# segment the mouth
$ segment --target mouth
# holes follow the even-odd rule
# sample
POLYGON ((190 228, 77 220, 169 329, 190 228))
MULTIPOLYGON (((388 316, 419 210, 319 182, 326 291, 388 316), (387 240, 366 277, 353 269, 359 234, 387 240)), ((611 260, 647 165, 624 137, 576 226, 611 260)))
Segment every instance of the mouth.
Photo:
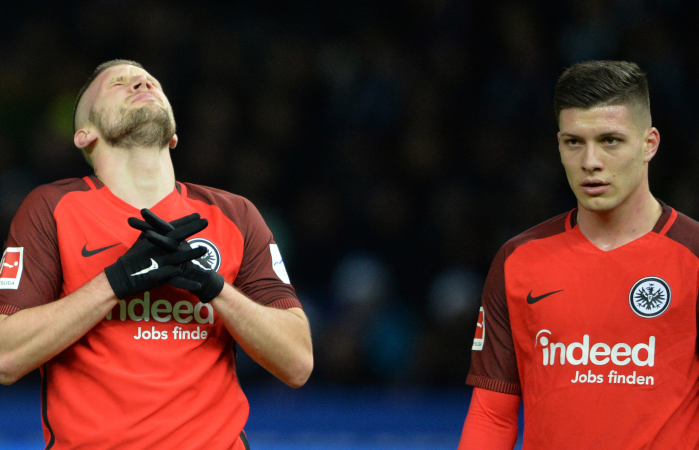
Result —
POLYGON ((130 103, 133 103, 137 101, 144 100, 150 100, 159 101, 159 99, 152 94, 150 93, 141 93, 135 95, 130 99, 130 103))
POLYGON ((591 195, 600 195, 606 192, 609 188, 609 183, 600 180, 594 179, 590 179, 588 180, 584 180, 581 184, 582 189, 586 194, 591 195))

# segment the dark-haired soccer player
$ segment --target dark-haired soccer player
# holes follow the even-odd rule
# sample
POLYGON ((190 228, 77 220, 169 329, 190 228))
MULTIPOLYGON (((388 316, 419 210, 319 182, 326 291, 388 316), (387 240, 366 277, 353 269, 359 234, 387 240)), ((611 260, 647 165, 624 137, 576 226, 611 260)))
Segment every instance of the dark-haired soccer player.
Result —
POLYGON ((699 449, 699 359, 697 355, 697 303, 699 291, 699 224, 652 197, 648 182, 648 164, 657 152, 660 139, 657 129, 652 126, 646 77, 633 62, 593 61, 573 66, 562 74, 555 89, 555 109, 559 126, 558 138, 561 161, 578 204, 575 210, 553 218, 508 241, 496 255, 485 284, 479 330, 473 344, 472 365, 466 382, 474 386, 472 402, 464 426, 459 449, 513 449, 517 435, 517 412, 521 397, 525 412, 524 449, 699 449))
POLYGON ((76 104, 74 141, 95 169, 95 176, 60 181, 35 189, 24 202, 13 219, 0 271, 0 383, 9 384, 39 366, 42 374, 42 419, 47 448, 208 449, 247 449, 243 428, 250 410, 235 373, 236 342, 255 360, 291 387, 305 384, 313 365, 309 326, 284 267, 278 247, 255 206, 241 197, 211 188, 176 181, 169 151, 177 142, 173 112, 159 82, 134 61, 117 60, 100 65, 80 93, 76 104), (172 229, 133 229, 126 220, 148 207, 156 216, 173 223, 172 229), (179 219, 197 212, 209 225, 184 243, 179 219), (156 243, 169 240, 175 249, 160 248, 144 236, 150 232, 156 243), (200 257, 190 262, 193 248, 200 257))

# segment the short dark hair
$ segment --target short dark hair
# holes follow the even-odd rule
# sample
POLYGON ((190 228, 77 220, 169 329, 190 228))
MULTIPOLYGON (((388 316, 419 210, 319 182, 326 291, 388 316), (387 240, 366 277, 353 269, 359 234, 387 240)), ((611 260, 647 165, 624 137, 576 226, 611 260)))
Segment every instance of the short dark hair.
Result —
POLYGON ((568 108, 574 108, 589 109, 596 106, 613 105, 637 105, 644 109, 650 117, 650 104, 647 79, 645 74, 636 63, 621 61, 588 61, 576 64, 565 70, 558 80, 554 94, 554 106, 557 120, 559 120, 561 111, 568 108))
POLYGON ((139 63, 135 61, 120 59, 110 60, 99 65, 81 88, 76 99, 73 117, 74 133, 76 132, 78 127, 75 121, 78 107, 80 101, 85 92, 94 80, 104 71, 109 68, 119 65, 132 65, 142 69, 144 67, 139 63))

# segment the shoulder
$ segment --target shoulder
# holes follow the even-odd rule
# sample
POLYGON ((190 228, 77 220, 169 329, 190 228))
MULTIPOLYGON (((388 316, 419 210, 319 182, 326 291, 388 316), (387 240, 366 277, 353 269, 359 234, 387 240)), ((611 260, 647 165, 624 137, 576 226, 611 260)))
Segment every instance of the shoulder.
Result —
MULTIPOLYGON (((44 236, 49 238, 51 242, 57 245, 56 236, 57 225, 55 215, 57 207, 66 194, 77 191, 85 191, 91 189, 83 179, 67 179, 48 184, 42 185, 32 190, 19 207, 15 214, 10 227, 8 242, 12 242, 19 246, 28 246, 39 236, 44 236)), ((36 244, 37 247, 49 248, 44 240, 36 244)))
POLYGON ((249 224, 256 224, 264 222, 259 212, 250 200, 242 196, 219 189, 190 183, 180 183, 186 186, 187 190, 187 198, 195 201, 199 201, 207 205, 212 206, 219 210, 229 219, 234 222, 239 229, 245 234, 249 224))
POLYGON ((682 213, 677 211, 676 213, 676 217, 665 235, 669 238, 677 242, 685 247, 692 252, 695 256, 699 257, 699 222, 689 217, 682 213))
POLYGON ((32 190, 26 198, 20 208, 34 210, 47 208, 51 211, 53 211, 62 198, 68 193, 76 191, 86 191, 90 189, 87 183, 82 178, 70 178, 39 186, 32 190))
POLYGON ((239 195, 215 188, 191 183, 180 183, 186 186, 187 190, 187 197, 196 200, 201 201, 209 205, 233 207, 236 208, 244 208, 246 209, 254 205, 249 200, 239 195))
POLYGON ((516 250, 526 244, 551 237, 566 232, 570 227, 566 226, 566 222, 570 220, 571 212, 567 212, 552 218, 529 229, 509 240, 501 247, 492 262, 489 273, 489 279, 504 281, 504 273, 506 261, 516 250))
POLYGON ((569 227, 566 227, 566 222, 569 218, 571 213, 570 211, 554 217, 527 230, 511 239, 500 249, 499 256, 506 258, 514 252, 519 247, 530 242, 547 238, 566 232, 569 227))

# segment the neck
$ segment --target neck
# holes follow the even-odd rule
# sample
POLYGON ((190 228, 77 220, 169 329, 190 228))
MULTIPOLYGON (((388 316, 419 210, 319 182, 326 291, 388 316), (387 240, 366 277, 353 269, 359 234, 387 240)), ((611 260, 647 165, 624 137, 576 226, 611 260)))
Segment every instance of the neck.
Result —
POLYGON ((628 198, 614 209, 607 211, 595 211, 587 210, 578 203, 577 223, 582 233, 596 246, 602 250, 609 251, 622 246, 646 234, 651 231, 662 213, 662 206, 652 195, 648 189, 644 192, 628 198))
POLYGON ((91 155, 95 169, 95 173, 114 195, 137 209, 150 208, 171 193, 175 185, 174 170, 168 148, 116 148, 103 145, 94 149, 91 155))

